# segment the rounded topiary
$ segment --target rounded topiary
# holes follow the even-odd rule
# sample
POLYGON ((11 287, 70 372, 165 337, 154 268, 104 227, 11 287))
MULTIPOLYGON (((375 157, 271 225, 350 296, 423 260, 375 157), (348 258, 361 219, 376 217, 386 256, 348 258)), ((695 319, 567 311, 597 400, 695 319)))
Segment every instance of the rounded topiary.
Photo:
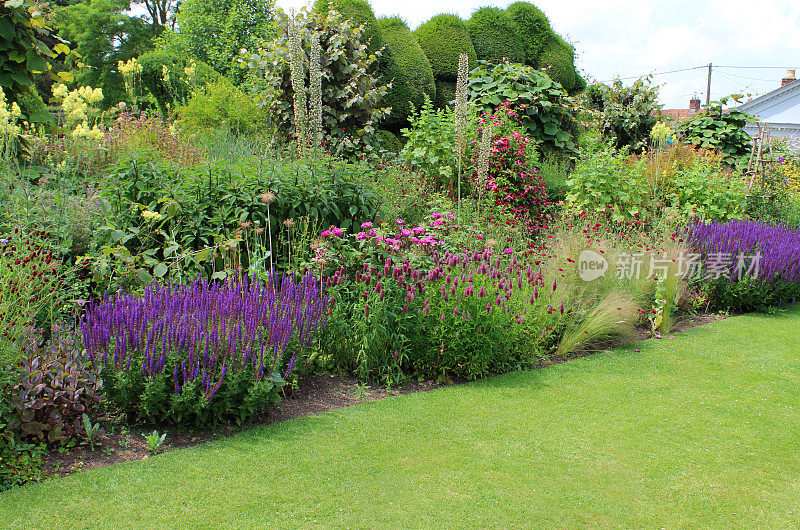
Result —
POLYGON ((434 101, 434 106, 438 108, 442 108, 451 104, 455 100, 456 85, 455 81, 436 78, 436 97, 434 101))
POLYGON ((389 60, 383 77, 393 85, 379 106, 392 108, 391 115, 383 122, 385 127, 396 130, 407 125, 412 110, 417 111, 423 106, 425 94, 434 101, 436 92, 433 73, 429 60, 404 21, 397 17, 378 19, 377 24, 386 47, 384 52, 389 60))
POLYGON ((526 62, 525 45, 521 31, 513 19, 500 9, 492 7, 483 7, 474 13, 467 23, 468 30, 478 59, 493 62, 499 62, 505 59, 514 63, 522 63, 526 62))
MULTIPOLYGON (((414 35, 431 64, 436 79, 453 80, 457 79, 459 58, 460 54, 467 52, 471 66, 477 62, 477 57, 465 23, 458 16, 449 14, 442 14, 434 17, 414 31, 414 35)), ((440 99, 437 93, 437 101, 440 99)))
POLYGON ((375 135, 376 136, 378 145, 384 150, 395 153, 399 153, 402 148, 402 143, 396 134, 388 130, 380 129, 381 130, 376 130, 375 135))
POLYGON ((527 2, 515 2, 506 9, 506 14, 515 22, 519 29, 523 44, 525 56, 525 61, 528 65, 536 67, 538 58, 544 46, 548 36, 552 33, 548 19, 545 14, 533 5, 527 2))
POLYGON ((538 68, 546 73, 550 78, 559 83, 570 93, 574 90, 576 73, 574 62, 574 48, 556 34, 551 32, 538 59, 538 68))
POLYGON ((369 3, 364 0, 317 0, 314 4, 314 9, 318 12, 327 15, 330 9, 333 9, 341 14, 344 18, 353 22, 358 25, 364 25, 364 32, 362 36, 362 42, 369 42, 368 48, 370 52, 378 51, 384 47, 384 43, 377 24, 375 15, 369 3))

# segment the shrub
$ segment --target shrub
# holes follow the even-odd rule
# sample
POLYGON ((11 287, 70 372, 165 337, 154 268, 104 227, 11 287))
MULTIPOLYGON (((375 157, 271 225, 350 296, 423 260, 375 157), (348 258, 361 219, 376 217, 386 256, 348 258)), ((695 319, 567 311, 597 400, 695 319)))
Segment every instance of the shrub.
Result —
POLYGON ((163 163, 132 160, 122 161, 109 176, 111 180, 119 183, 117 189, 107 189, 101 201, 106 223, 96 233, 91 253, 91 266, 95 282, 114 291, 121 287, 141 286, 149 283, 153 277, 177 280, 199 274, 223 278, 251 265, 250 256, 262 243, 275 253, 271 262, 276 266, 286 266, 286 252, 279 252, 276 237, 289 229, 284 226, 285 221, 305 217, 323 226, 334 224, 345 226, 375 219, 381 202, 372 189, 359 180, 366 168, 335 160, 297 160, 274 157, 254 158, 242 161, 222 163, 179 171, 163 163), (266 246, 269 234, 274 245, 266 246))
POLYGON ((17 434, 19 440, 29 442, 64 443, 78 436, 83 429, 81 421, 83 413, 93 411, 103 399, 102 390, 103 383, 98 374, 83 357, 74 340, 56 332, 47 344, 41 345, 39 333, 31 331, 21 349, 19 361, 13 370, 16 380, 10 389, 10 402, 14 410, 6 428, 17 434))
POLYGON ((545 42, 537 62, 537 67, 562 86, 570 94, 574 93, 576 86, 576 72, 574 64, 574 48, 559 36, 551 31, 545 42))
POLYGON ((193 86, 201 86, 219 79, 219 75, 207 64, 199 61, 191 62, 179 54, 163 50, 154 50, 144 54, 137 59, 138 63, 141 67, 141 79, 142 83, 156 101, 162 115, 167 116, 172 108, 177 104, 185 104, 189 97, 193 86))
POLYGON ((128 414, 129 418, 198 426, 212 425, 232 421, 241 423, 264 411, 266 406, 278 399, 278 390, 293 373, 296 356, 305 350, 325 323, 328 301, 311 272, 300 278, 285 276, 279 283, 273 274, 266 284, 253 277, 242 283, 230 281, 220 284, 197 280, 188 286, 165 287, 151 284, 140 298, 120 293, 90 306, 81 325, 84 342, 93 364, 101 367, 109 399, 128 414))
MULTIPOLYGON (((375 129, 380 121, 388 114, 388 110, 377 106, 387 93, 387 87, 379 82, 377 75, 373 73, 378 56, 369 52, 363 40, 363 27, 357 27, 333 10, 326 14, 299 15, 302 28, 302 46, 306 54, 310 48, 309 36, 315 32, 319 35, 321 48, 323 142, 330 152, 351 155, 371 148, 375 129)), ((256 53, 247 52, 248 65, 251 70, 251 80, 259 92, 262 104, 269 108, 280 133, 287 137, 294 135, 294 93, 291 82, 290 55, 288 44, 288 19, 285 14, 279 16, 277 39, 265 45, 265 49, 256 53)))
POLYGON ((259 108, 253 100, 239 89, 225 81, 210 84, 196 91, 186 105, 177 109, 181 128, 185 130, 194 132, 199 129, 226 127, 241 134, 252 134, 262 129, 267 125, 268 115, 264 109, 259 108))
POLYGON ((456 90, 456 81, 446 80, 437 78, 435 81, 436 91, 436 98, 434 102, 436 108, 452 107, 454 103, 456 90))
POLYGON ((646 196, 645 185, 646 179, 642 170, 643 163, 628 166, 622 158, 614 156, 614 151, 608 149, 584 156, 576 167, 567 183, 570 187, 570 192, 567 196, 567 203, 573 210, 599 214, 607 214, 616 222, 630 221, 641 216, 646 196))
POLYGON ((746 192, 745 186, 741 179, 723 172, 709 164, 699 164, 675 174, 675 184, 677 188, 677 196, 674 201, 674 205, 678 207, 685 218, 698 217, 705 220, 722 222, 742 218, 746 192))
POLYGON ((469 92, 470 98, 483 112, 491 112, 505 102, 518 112, 520 120, 529 136, 542 143, 546 148, 568 154, 577 154, 574 135, 576 125, 575 114, 562 87, 545 75, 531 67, 517 64, 503 63, 492 67, 483 63, 470 73, 469 92))
POLYGON ((624 87, 618 78, 611 85, 595 84, 587 88, 585 96, 588 106, 600 112, 601 130, 604 137, 611 142, 616 149, 627 147, 634 152, 642 152, 649 144, 651 131, 658 121, 657 112, 661 107, 658 103, 658 86, 651 86, 650 78, 639 78, 629 87, 624 87))
POLYGON ((752 311, 792 303, 800 296, 800 230, 781 225, 774 226, 764 222, 742 221, 731 220, 725 223, 696 223, 689 227, 689 241, 696 249, 699 254, 697 262, 703 264, 703 270, 698 272, 714 307, 739 311, 752 311))
POLYGON ((544 13, 530 3, 520 1, 512 4, 506 9, 506 13, 516 24, 519 29, 519 35, 522 39, 524 44, 525 62, 527 65, 535 67, 538 63, 538 59, 547 39, 551 32, 549 21, 544 13))
POLYGON ((723 156, 725 162, 732 166, 736 164, 738 158, 749 153, 752 145, 752 139, 744 130, 745 124, 753 119, 748 115, 735 109, 724 110, 723 106, 727 103, 728 98, 723 98, 718 102, 713 102, 705 107, 702 112, 697 113, 688 119, 681 122, 679 129, 686 141, 700 148, 712 149, 723 156))
POLYGON ((344 20, 349 20, 356 26, 364 25, 361 41, 367 45, 367 49, 372 53, 379 51, 383 48, 385 44, 381 30, 374 13, 369 3, 365 0, 316 0, 314 4, 314 9, 321 14, 327 17, 332 9, 339 13, 344 20))
POLYGON ((436 98, 436 88, 432 69, 429 61, 419 44, 404 21, 397 17, 379 19, 377 23, 386 46, 385 52, 390 60, 390 65, 385 75, 392 84, 386 96, 381 102, 381 106, 392 108, 390 116, 386 119, 386 125, 396 128, 406 125, 412 113, 422 107, 426 96, 432 100, 436 98))
MULTIPOLYGON (((480 137, 482 128, 491 125, 493 136, 488 157, 488 165, 485 183, 477 182, 478 176, 473 174, 473 180, 480 196, 483 192, 482 188, 493 192, 495 204, 511 213, 517 222, 525 226, 530 233, 544 227, 544 209, 548 205, 544 182, 538 174, 535 164, 538 156, 535 143, 532 139, 520 133, 520 124, 518 115, 506 102, 500 106, 494 114, 483 114, 478 123, 480 128, 476 136, 480 137)), ((479 167, 480 147, 473 152, 473 167, 479 167)))
POLYGON ((504 60, 515 63, 524 63, 526 59, 526 44, 520 28, 516 23, 514 19, 501 9, 489 7, 485 7, 475 11, 467 23, 471 40, 475 49, 477 59, 493 62, 500 62, 504 60))
POLYGON ((378 139, 378 146, 389 152, 397 154, 401 151, 403 146, 400 140, 393 132, 386 130, 377 130, 376 135, 378 139))
POLYGON ((406 141, 405 145, 400 153, 400 158, 408 163, 410 167, 423 173, 428 180, 440 189, 451 185, 457 173, 457 164, 454 148, 455 139, 454 120, 454 113, 452 108, 440 108, 436 109, 431 101, 427 98, 418 115, 411 120, 411 127, 402 131, 406 141))

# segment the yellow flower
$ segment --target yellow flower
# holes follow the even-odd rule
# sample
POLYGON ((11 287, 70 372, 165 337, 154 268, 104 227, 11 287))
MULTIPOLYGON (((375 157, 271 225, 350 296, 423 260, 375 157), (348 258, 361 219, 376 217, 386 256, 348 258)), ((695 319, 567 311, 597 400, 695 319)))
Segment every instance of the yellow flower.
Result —
POLYGON ((143 210, 141 214, 142 217, 148 220, 159 221, 164 217, 159 213, 148 210, 143 210))

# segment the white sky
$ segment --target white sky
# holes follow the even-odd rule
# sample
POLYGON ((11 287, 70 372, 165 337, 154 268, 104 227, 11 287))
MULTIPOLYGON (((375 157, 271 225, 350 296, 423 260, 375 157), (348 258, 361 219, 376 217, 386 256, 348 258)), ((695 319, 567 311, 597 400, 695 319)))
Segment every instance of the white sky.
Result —
MULTIPOLYGON (((607 82, 616 76, 625 77, 706 65, 778 67, 751 69, 714 68, 712 74, 711 100, 734 93, 759 95, 778 87, 786 69, 797 67, 800 78, 800 0, 677 0, 673 1, 587 0, 540 0, 532 2, 549 17, 552 27, 576 47, 578 68, 588 77, 607 82)), ((514 0, 464 0, 459 2, 440 0, 370 0, 377 16, 398 15, 406 20, 412 30, 438 13, 456 13, 466 20, 478 7, 489 6, 505 7, 514 0)), ((655 81, 661 85, 660 98, 666 108, 687 108, 689 99, 696 92, 705 103, 707 68, 655 76, 655 81)), ((278 0, 277 5, 287 11, 308 5, 307 0, 278 0)))

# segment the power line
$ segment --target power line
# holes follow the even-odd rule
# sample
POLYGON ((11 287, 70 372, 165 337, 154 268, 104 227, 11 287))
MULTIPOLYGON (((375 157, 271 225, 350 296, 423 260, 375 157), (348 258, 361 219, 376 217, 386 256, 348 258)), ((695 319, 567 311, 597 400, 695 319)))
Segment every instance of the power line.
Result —
POLYGON ((791 69, 796 67, 788 66, 790 67, 784 66, 722 66, 714 65, 715 68, 722 68, 745 69, 791 69))
POLYGON ((617 79, 622 80, 633 79, 637 79, 643 77, 650 76, 663 75, 681 72, 699 69, 707 68, 707 65, 701 65, 703 66, 698 66, 679 69, 663 72, 656 72, 634 76, 618 77, 614 79, 600 82, 605 83, 610 82, 617 79))

